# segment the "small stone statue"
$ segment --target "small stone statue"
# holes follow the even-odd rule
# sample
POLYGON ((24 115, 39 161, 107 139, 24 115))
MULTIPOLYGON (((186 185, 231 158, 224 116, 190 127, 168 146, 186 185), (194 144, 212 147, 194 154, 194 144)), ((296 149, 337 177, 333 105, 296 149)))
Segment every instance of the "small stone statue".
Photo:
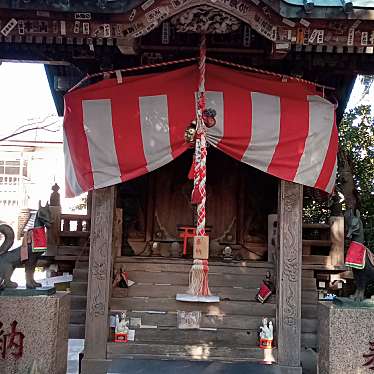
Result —
POLYGON ((228 262, 230 262, 231 261, 233 257, 232 254, 232 250, 230 246, 226 246, 223 251, 223 261, 228 262))
POLYGON ((120 333, 124 333, 127 334, 129 329, 128 327, 129 325, 129 320, 126 319, 126 312, 122 312, 120 316, 117 313, 116 317, 116 321, 115 324, 116 324, 115 328, 115 332, 116 334, 120 333))
POLYGON ((59 187, 56 182, 52 187, 52 191, 53 191, 50 197, 50 206, 61 206, 60 199, 60 195, 58 191, 60 190, 60 187, 59 187))

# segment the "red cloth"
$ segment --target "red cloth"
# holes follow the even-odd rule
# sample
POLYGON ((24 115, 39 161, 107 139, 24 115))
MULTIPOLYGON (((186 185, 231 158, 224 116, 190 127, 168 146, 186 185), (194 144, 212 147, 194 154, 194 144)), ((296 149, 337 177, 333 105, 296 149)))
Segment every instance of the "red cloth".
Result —
MULTIPOLYGON (((107 79, 89 86, 74 90, 65 95, 64 136, 66 191, 68 197, 76 196, 86 191, 112 185, 141 176, 170 162, 190 148, 184 137, 186 127, 196 118, 195 92, 198 85, 199 72, 196 64, 169 72, 128 77, 125 84, 118 84, 117 79, 107 79)), ((277 77, 238 71, 216 65, 206 64, 206 89, 207 107, 217 111, 216 124, 207 130, 207 142, 235 159, 279 178, 332 192, 336 171, 336 158, 338 141, 334 105, 318 95, 315 85, 290 79, 285 82, 277 77)))
POLYGON ((32 251, 35 252, 43 252, 47 250, 47 241, 45 229, 44 227, 37 227, 32 229, 32 251))
POLYGON ((352 240, 349 247, 346 255, 345 264, 346 266, 358 269, 362 269, 365 267, 366 253, 367 248, 361 243, 356 242, 352 240))

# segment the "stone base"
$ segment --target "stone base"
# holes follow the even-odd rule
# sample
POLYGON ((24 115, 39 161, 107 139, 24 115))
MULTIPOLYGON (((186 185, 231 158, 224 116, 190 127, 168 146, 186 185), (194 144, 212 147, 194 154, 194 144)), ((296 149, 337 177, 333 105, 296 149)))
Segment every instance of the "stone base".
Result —
POLYGON ((281 366, 280 366, 277 367, 280 369, 280 374, 302 374, 302 368, 300 367, 281 366))
POLYGON ((82 374, 106 374, 108 369, 111 362, 111 360, 88 360, 83 357, 82 362, 82 374))
POLYGON ((1 291, 0 292, 0 297, 3 296, 16 296, 20 297, 29 296, 48 296, 52 295, 56 293, 56 288, 54 287, 49 286, 47 287, 40 287, 33 289, 28 289, 25 287, 10 288, 6 288, 1 291))
POLYGON ((7 338, 7 347, 4 359, 0 358, 0 373, 14 374, 23 373, 29 373, 30 369, 35 361, 40 373, 51 374, 66 374, 67 364, 68 336, 68 325, 70 317, 70 297, 68 293, 62 292, 58 292, 52 296, 30 296, 26 297, 10 296, 0 296, 0 330, 3 330, 3 335, 0 335, 0 348, 4 335, 9 334, 7 338), (13 336, 13 344, 9 347, 11 341, 12 323, 15 328, 13 336), (21 344, 22 337, 20 333, 24 335, 23 342, 23 352, 18 348, 21 344), (16 356, 18 353, 20 357, 16 356))
POLYGON ((370 353, 369 348, 369 341, 374 342, 374 307, 357 307, 346 305, 342 306, 327 302, 320 302, 318 307, 319 327, 319 356, 318 360, 319 370, 319 374, 366 373, 372 373, 372 370, 363 366, 367 361, 362 355, 370 353))

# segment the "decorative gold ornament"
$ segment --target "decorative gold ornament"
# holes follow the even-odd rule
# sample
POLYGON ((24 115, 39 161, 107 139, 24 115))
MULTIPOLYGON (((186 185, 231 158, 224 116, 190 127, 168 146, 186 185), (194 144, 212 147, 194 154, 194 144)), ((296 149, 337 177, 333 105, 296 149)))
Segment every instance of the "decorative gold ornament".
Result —
POLYGON ((184 135, 185 142, 190 144, 190 145, 194 143, 195 142, 196 132, 196 122, 194 121, 192 122, 191 122, 190 126, 186 128, 184 135))

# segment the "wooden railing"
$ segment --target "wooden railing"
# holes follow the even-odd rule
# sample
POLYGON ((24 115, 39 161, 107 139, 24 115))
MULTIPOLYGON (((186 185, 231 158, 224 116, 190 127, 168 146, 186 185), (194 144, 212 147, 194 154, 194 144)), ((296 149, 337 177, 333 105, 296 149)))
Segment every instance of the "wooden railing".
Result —
POLYGON ((48 230, 48 256, 54 256, 58 255, 58 247, 63 246, 80 247, 88 245, 88 239, 90 232, 90 218, 88 215, 72 214, 60 214, 60 207, 50 207, 52 212, 53 220, 51 227, 48 230))
MULTIPOLYGON (((330 217, 329 224, 321 223, 303 223, 303 239, 302 243, 303 247, 303 265, 319 265, 329 267, 340 267, 344 265, 344 221, 343 217, 330 217)), ((276 250, 275 246, 277 235, 277 215, 270 215, 268 225, 269 234, 268 243, 268 259, 270 262, 274 261, 274 256, 276 256, 276 250)))
POLYGON ((52 218, 52 222, 51 226, 48 230, 48 247, 47 256, 58 256, 59 248, 65 246, 70 247, 73 252, 79 252, 82 247, 87 247, 90 233, 90 214, 81 215, 83 214, 69 214, 61 213, 60 198, 58 192, 59 188, 56 184, 52 189, 54 191, 51 196, 50 201, 50 207, 52 218))
POLYGON ((70 214, 61 214, 61 232, 69 233, 70 232, 83 232, 90 231, 90 218, 88 215, 70 214))

